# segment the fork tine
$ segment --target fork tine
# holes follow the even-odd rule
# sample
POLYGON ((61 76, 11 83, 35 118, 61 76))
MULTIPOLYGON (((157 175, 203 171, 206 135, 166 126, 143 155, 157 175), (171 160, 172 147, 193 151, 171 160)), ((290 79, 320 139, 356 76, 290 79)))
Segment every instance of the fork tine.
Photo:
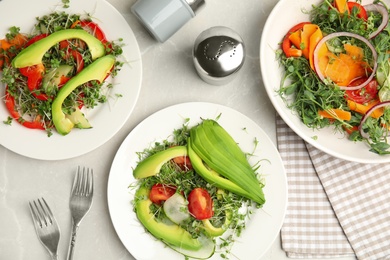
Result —
POLYGON ((82 176, 79 178, 81 179, 80 182, 80 193, 82 196, 86 195, 87 190, 88 178, 89 168, 85 169, 85 166, 83 169, 82 176))
POLYGON ((35 207, 36 205, 37 210, 41 223, 41 228, 44 224, 46 226, 48 225, 47 216, 47 215, 43 206, 39 198, 38 201, 39 206, 34 200, 35 207))
POLYGON ((93 169, 91 169, 88 171, 87 178, 86 192, 87 196, 88 194, 92 196, 93 194, 93 185, 94 187, 93 178, 93 169))
POLYGON ((93 169, 83 167, 82 170, 80 166, 78 166, 78 171, 77 169, 76 175, 73 182, 71 193, 74 194, 78 194, 83 196, 92 195, 93 195, 93 188, 94 184, 93 179, 93 169))
POLYGON ((80 181, 80 166, 78 166, 78 171, 77 169, 76 176, 75 175, 74 179, 71 191, 72 194, 77 194, 79 193, 80 181))
POLYGON ((46 217, 45 219, 49 221, 50 224, 53 224, 53 221, 54 217, 52 212, 50 208, 44 198, 42 198, 43 204, 42 204, 40 200, 38 200, 44 213, 44 217, 45 215, 46 217))
MULTIPOLYGON (((38 215, 36 210, 38 209, 34 208, 33 203, 32 205, 30 201, 29 203, 30 210, 34 223, 34 225, 37 226, 41 227, 42 226, 38 215)), ((35 203, 35 201, 32 202, 35 203)))

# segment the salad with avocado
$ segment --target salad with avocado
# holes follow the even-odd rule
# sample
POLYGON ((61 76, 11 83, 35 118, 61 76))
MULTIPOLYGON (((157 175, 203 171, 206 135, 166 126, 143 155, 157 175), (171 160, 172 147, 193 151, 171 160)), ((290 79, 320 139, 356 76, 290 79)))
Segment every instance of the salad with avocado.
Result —
POLYGON ((103 31, 97 23, 93 22, 89 15, 69 14, 62 12, 56 12, 37 18, 31 34, 22 33, 19 27, 11 27, 5 38, 0 40, 0 71, 2 75, 1 81, 6 89, 1 90, 5 93, 2 99, 9 113, 9 117, 2 120, 5 124, 10 125, 15 121, 26 128, 44 130, 50 137, 54 130, 61 135, 68 135, 73 128, 87 129, 93 126, 84 115, 82 109, 91 109, 107 101, 113 86, 105 81, 108 76, 115 77, 123 64, 118 58, 122 54, 121 39, 114 41, 108 41, 103 31))
POLYGON ((229 259, 229 253, 234 242, 240 235, 254 210, 263 206, 266 201, 263 191, 265 183, 261 176, 257 172, 261 164, 250 165, 248 161, 249 154, 244 153, 236 142, 230 135, 216 120, 208 119, 203 119, 200 123, 190 128, 188 126, 188 119, 181 128, 173 131, 172 138, 159 142, 139 153, 139 162, 133 170, 133 175, 137 182, 130 185, 130 189, 136 189, 133 205, 137 218, 149 233, 172 249, 182 254, 185 258, 206 259, 211 257, 216 251, 224 258, 229 259))

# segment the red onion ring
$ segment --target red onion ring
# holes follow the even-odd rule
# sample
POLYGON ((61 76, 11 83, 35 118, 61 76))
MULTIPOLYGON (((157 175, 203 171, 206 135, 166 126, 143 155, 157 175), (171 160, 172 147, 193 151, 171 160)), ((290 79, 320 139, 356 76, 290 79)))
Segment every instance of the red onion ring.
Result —
POLYGON ((365 43, 370 49, 372 53, 373 57, 374 67, 371 74, 367 79, 366 81, 359 85, 351 87, 343 86, 339 86, 341 90, 356 90, 360 89, 369 83, 374 77, 378 66, 377 61, 377 53, 375 50, 374 46, 365 38, 357 34, 346 32, 335 32, 337 33, 332 33, 322 38, 315 47, 313 55, 314 55, 314 65, 315 71, 320 79, 320 80, 324 82, 325 81, 325 77, 322 73, 319 67, 319 60, 318 54, 321 46, 329 40, 335 38, 344 36, 347 37, 355 38, 365 43))
POLYGON ((371 107, 362 118, 358 127, 359 132, 362 137, 368 139, 369 137, 369 135, 363 131, 363 125, 364 123, 376 109, 383 107, 388 106, 390 105, 390 101, 383 101, 385 102, 381 102, 371 107))
POLYGON ((389 17, 388 11, 386 7, 382 5, 378 4, 369 4, 364 6, 363 6, 366 11, 371 12, 377 12, 381 14, 382 16, 382 21, 377 30, 372 33, 369 35, 369 39, 371 39, 375 37, 386 27, 388 23, 389 17))

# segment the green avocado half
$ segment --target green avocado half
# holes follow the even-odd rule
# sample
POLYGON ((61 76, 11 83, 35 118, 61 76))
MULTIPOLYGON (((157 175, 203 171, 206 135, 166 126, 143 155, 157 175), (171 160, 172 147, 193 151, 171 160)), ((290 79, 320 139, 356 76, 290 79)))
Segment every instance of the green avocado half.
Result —
POLYGON ((79 123, 86 120, 82 114, 83 113, 77 113, 78 117, 77 122, 71 118, 67 117, 62 110, 62 105, 67 96, 71 94, 71 92, 79 86, 87 82, 92 80, 96 80, 102 82, 111 70, 114 65, 116 60, 113 55, 106 55, 96 60, 91 64, 85 68, 67 82, 60 90, 57 95, 52 104, 52 114, 53 122, 58 133, 65 135, 69 133, 76 123, 79 123))
POLYGON ((46 52, 53 46, 61 41, 69 39, 74 39, 76 38, 82 40, 86 43, 91 54, 93 60, 94 60, 105 55, 105 47, 102 42, 92 35, 82 29, 67 29, 65 30, 57 31, 38 41, 30 45, 26 48, 21 51, 12 61, 12 66, 15 68, 21 68, 38 64, 42 63, 42 59, 46 52))

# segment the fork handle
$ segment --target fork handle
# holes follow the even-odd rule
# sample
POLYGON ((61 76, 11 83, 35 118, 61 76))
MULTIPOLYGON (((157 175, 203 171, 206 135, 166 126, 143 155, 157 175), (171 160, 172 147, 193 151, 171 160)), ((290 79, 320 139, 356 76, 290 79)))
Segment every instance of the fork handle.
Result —
POLYGON ((70 239, 69 247, 68 251, 67 260, 72 260, 73 258, 74 249, 76 241, 76 237, 78 228, 78 225, 72 220, 71 238, 70 239))

